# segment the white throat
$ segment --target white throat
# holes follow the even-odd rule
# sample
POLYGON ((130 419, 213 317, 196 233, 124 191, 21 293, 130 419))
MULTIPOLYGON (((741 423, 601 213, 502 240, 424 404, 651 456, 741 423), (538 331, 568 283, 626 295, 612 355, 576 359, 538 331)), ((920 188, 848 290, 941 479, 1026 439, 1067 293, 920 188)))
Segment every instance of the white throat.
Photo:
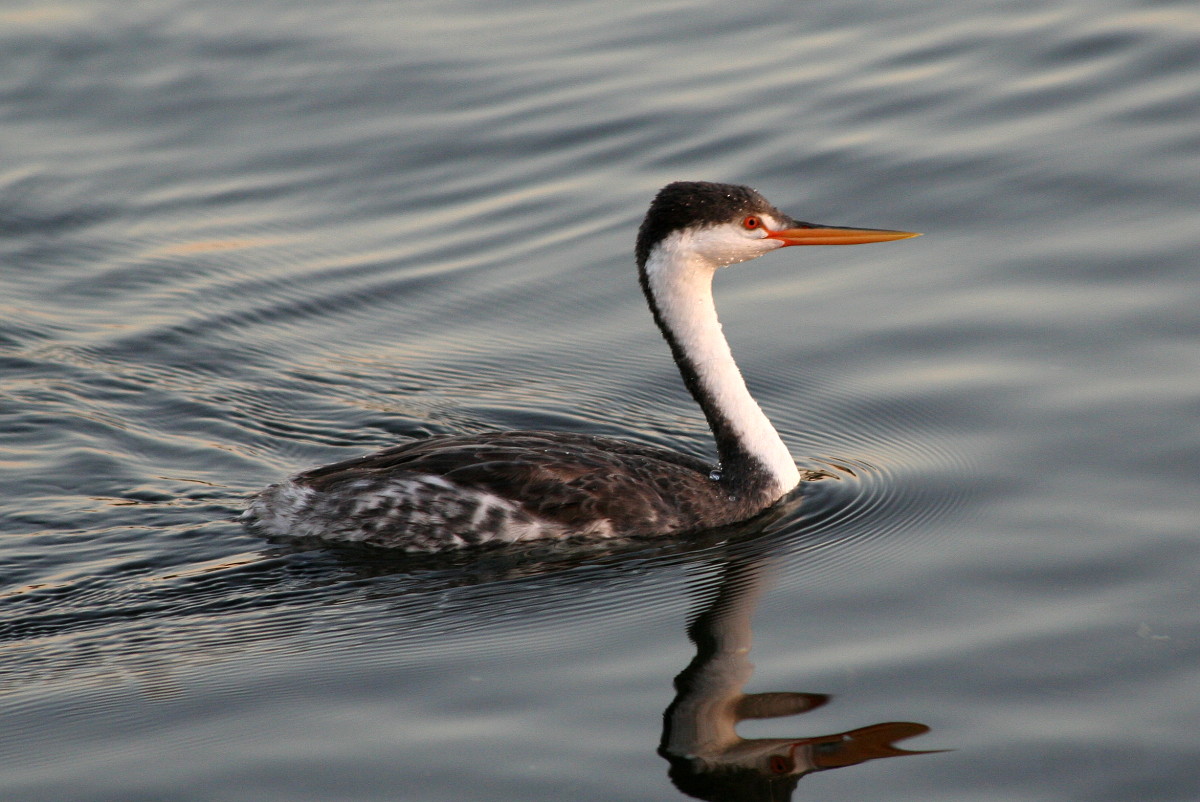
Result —
MULTIPOLYGON (((698 253, 691 232, 681 231, 667 236, 650 255, 645 265, 646 277, 662 322, 696 370, 698 383, 718 414, 725 420, 745 452, 757 460, 778 483, 780 496, 799 484, 800 475, 793 459, 779 435, 750 393, 735 362, 718 318, 712 294, 712 280, 716 269, 739 259, 714 259, 698 253)), ((774 248, 768 245, 763 252, 774 248)))

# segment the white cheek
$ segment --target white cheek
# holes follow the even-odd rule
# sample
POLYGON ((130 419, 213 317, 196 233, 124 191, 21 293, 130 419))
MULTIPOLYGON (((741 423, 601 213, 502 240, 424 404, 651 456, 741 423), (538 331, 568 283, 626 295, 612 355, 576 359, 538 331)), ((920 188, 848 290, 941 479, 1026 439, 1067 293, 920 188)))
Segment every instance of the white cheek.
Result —
POLYGON ((749 246, 750 253, 743 251, 739 255, 728 263, 731 264, 744 261, 758 257, 783 247, 783 243, 778 240, 763 237, 756 240, 752 240, 749 246))
POLYGON ((756 233, 731 231, 727 228, 717 228, 696 233, 693 238, 692 244, 698 254, 702 254, 707 260, 718 268, 750 260, 781 247, 782 243, 777 240, 766 239, 756 233))

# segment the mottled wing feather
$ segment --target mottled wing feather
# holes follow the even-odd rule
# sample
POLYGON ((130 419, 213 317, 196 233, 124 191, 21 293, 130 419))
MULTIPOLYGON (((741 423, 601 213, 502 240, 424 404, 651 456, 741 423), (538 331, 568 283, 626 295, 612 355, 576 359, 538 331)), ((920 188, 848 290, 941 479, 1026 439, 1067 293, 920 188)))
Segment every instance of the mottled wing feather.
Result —
POLYGON ((571 528, 606 519, 619 531, 630 534, 677 528, 682 520, 730 515, 709 474, 712 466, 697 458, 622 440, 556 433, 504 432, 484 435, 437 437, 405 444, 299 474, 295 480, 320 492, 366 476, 383 477, 419 474, 443 477, 461 486, 493 492, 505 498, 519 499, 523 507, 533 514, 571 528))

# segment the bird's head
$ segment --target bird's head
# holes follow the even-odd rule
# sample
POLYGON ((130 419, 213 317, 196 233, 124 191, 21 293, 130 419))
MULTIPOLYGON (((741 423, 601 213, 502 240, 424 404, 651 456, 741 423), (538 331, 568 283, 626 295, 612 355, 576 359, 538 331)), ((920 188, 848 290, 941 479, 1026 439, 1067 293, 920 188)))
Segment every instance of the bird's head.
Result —
POLYGON ((653 251, 664 248, 720 267, 752 259, 782 247, 801 245, 840 245, 879 242, 920 236, 913 232, 828 226, 799 221, 777 209, 755 190, 744 186, 703 182, 675 182, 664 187, 654 199, 639 230, 636 251, 639 266, 643 267, 653 251))

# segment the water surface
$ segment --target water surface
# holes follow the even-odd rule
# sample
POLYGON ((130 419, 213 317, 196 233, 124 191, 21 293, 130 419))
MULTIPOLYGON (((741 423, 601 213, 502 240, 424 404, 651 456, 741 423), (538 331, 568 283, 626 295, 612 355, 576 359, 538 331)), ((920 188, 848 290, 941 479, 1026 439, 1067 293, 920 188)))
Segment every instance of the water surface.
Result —
POLYGON ((1200 458, 1195 192, 1200 160, 1200 14, 1191 3, 1118 0, 753 3, 387 3, 67 2, 0 9, 0 521, 0 712, 0 797, 25 800, 674 799, 729 791, 816 799, 1193 800, 1200 784, 1196 477, 1200 458), (749 183, 802 220, 925 231, 923 238, 867 248, 789 250, 721 274, 716 285, 723 321, 751 387, 802 465, 831 473, 769 519, 710 538, 580 550, 548 549, 413 562, 261 540, 235 524, 246 494, 290 472, 426 434, 543 427, 618 436, 706 455, 712 446, 641 301, 631 265, 634 230, 656 188, 678 178, 749 183), (681 774, 673 756, 699 678, 716 665, 745 680, 710 692, 764 694, 766 718, 738 721, 737 737, 824 746, 827 763, 794 785, 681 774), (749 662, 722 662, 713 642, 750 647, 749 662), (888 757, 891 748, 942 753, 888 757))

